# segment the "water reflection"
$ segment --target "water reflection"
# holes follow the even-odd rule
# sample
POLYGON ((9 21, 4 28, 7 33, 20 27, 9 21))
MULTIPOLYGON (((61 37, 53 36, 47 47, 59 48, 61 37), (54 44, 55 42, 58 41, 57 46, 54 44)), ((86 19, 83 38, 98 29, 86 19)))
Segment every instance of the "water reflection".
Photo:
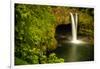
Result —
MULTIPOLYGON (((69 23, 70 24, 65 25, 67 24, 62 24, 58 26, 57 27, 55 33, 56 31, 55 36, 56 41, 57 39, 58 45, 57 49, 52 52, 55 52, 57 56, 57 57, 62 58, 66 61, 64 62, 68 62, 83 61, 90 61, 94 60, 94 45, 90 43, 86 42, 88 43, 80 42, 82 43, 77 43, 69 42, 72 40, 72 36, 70 35, 72 35, 71 31, 72 29, 71 28, 71 24, 69 23)), ((80 38, 83 39, 83 37, 80 38)))
POLYGON ((54 51, 57 55, 58 57, 66 59, 65 60, 65 62, 69 62, 80 61, 90 61, 94 60, 94 50, 93 45, 89 44, 82 44, 84 45, 80 44, 82 45, 77 45, 69 43, 70 44, 66 43, 68 44, 64 43, 63 43, 61 47, 59 47, 54 51))

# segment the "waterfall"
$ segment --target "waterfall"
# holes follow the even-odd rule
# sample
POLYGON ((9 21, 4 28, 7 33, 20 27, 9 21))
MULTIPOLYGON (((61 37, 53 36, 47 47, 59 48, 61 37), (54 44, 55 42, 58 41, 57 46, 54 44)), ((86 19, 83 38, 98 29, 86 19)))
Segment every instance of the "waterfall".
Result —
POLYGON ((78 20, 78 16, 76 12, 75 16, 71 13, 70 12, 72 24, 72 40, 75 41, 77 40, 77 28, 78 20))
POLYGON ((77 38, 77 28, 78 20, 78 16, 76 12, 74 17, 74 14, 70 13, 71 17, 72 30, 72 42, 75 43, 71 49, 71 53, 69 54, 72 54, 68 56, 70 57, 69 60, 73 61, 77 61, 78 59, 76 55, 77 53, 77 47, 76 46, 78 45, 75 45, 80 43, 80 42, 77 38), (74 57, 74 58, 73 59, 73 57, 74 57))

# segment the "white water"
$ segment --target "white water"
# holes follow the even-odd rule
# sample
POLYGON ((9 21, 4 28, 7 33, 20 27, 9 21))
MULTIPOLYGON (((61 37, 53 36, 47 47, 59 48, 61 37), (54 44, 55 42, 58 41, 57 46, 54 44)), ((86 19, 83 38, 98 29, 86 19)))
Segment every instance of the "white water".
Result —
POLYGON ((75 43, 72 48, 71 49, 71 54, 69 55, 70 59, 69 60, 73 61, 77 61, 78 57, 77 59, 76 52, 77 54, 77 49, 75 44, 79 44, 81 42, 77 40, 77 30, 78 18, 77 13, 75 13, 75 15, 71 13, 70 12, 71 18, 72 30, 72 43, 75 43), (74 57, 74 58, 73 59, 73 57, 74 57))
POLYGON ((76 12, 75 16, 71 13, 70 12, 71 18, 72 23, 71 21, 72 25, 72 39, 73 41, 77 41, 77 28, 78 20, 78 16, 76 12))

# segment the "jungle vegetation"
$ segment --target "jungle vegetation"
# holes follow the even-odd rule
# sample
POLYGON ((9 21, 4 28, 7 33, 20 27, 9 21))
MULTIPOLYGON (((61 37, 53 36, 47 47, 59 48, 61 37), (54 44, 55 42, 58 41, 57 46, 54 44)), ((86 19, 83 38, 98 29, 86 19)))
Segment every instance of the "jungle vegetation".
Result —
POLYGON ((60 25, 61 24, 67 24, 71 23, 70 16, 69 12, 73 12, 73 13, 77 12, 79 15, 79 30, 78 34, 82 36, 85 36, 83 35, 89 36, 89 42, 92 42, 93 44, 94 27, 93 29, 94 24, 94 20, 93 16, 94 16, 93 8, 87 8, 71 7, 57 6, 39 5, 21 4, 17 4, 16 2, 15 7, 15 40, 15 65, 33 64, 37 64, 54 63, 63 63, 64 61, 64 59, 60 57, 61 58, 57 57, 57 55, 53 52, 49 52, 56 49, 57 47, 57 42, 54 36, 55 36, 55 30, 56 26, 60 25))

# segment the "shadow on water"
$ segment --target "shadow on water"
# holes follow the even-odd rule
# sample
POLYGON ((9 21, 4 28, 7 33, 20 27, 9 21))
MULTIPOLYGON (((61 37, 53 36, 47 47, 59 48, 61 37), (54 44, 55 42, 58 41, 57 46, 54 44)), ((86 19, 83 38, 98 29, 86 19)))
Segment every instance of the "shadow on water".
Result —
POLYGON ((70 24, 66 25, 67 24, 62 24, 58 26, 57 26, 56 30, 55 39, 57 40, 58 44, 58 45, 57 49, 52 52, 55 52, 57 56, 57 57, 62 58, 66 61, 64 62, 68 62, 81 61, 93 61, 94 59, 94 45, 92 44, 76 44, 66 42, 68 43, 65 42, 67 41, 69 41, 73 38, 69 37, 73 34, 71 34, 71 25, 70 24))
POLYGON ((83 44, 79 45, 71 44, 66 43, 68 44, 65 43, 63 44, 62 45, 62 46, 57 48, 54 52, 56 53, 58 57, 62 58, 66 61, 64 62, 68 62, 81 61, 90 61, 94 60, 94 46, 89 44, 85 44, 81 45, 83 44))

